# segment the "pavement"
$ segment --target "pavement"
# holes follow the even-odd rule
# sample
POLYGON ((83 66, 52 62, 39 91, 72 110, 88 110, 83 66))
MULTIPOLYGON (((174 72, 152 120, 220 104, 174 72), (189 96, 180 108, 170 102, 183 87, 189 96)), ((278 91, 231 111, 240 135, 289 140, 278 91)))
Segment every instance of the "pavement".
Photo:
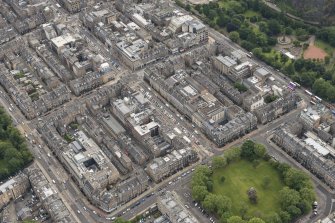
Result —
MULTIPOLYGON (((320 23, 318 22, 313 21, 305 20, 299 17, 292 14, 286 12, 285 15, 295 20, 301 21, 309 24, 316 25, 320 25, 320 23)), ((267 6, 276 11, 280 13, 282 10, 275 4, 269 1, 263 0, 263 1, 267 6)))

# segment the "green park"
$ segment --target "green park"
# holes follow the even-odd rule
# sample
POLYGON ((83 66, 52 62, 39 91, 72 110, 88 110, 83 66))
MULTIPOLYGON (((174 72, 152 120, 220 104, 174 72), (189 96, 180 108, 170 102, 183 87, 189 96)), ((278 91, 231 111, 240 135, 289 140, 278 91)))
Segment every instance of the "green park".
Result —
POLYGON ((224 195, 230 198, 232 202, 232 214, 239 215, 243 212, 248 215, 256 216, 262 213, 272 214, 277 213, 280 209, 279 197, 278 191, 283 190, 284 185, 277 170, 266 161, 262 161, 254 168, 252 163, 245 160, 241 160, 231 164, 225 168, 221 168, 214 171, 212 176, 213 184, 213 194, 224 195), (258 200, 256 204, 250 204, 247 192, 250 187, 254 187, 257 192, 258 200))
POLYGON ((274 160, 266 153, 266 148, 262 145, 247 139, 241 147, 228 150, 223 156, 217 156, 213 157, 211 166, 202 165, 196 168, 191 182, 192 196, 195 201, 199 202, 206 212, 213 214, 222 222, 232 223, 237 222, 241 223, 260 222, 277 222, 288 223, 301 217, 311 211, 312 204, 316 199, 313 184, 307 175, 303 172, 293 168, 286 164, 280 163, 274 160))
POLYGON ((330 102, 335 102, 335 28, 330 26, 315 26, 296 20, 290 18, 286 16, 285 11, 278 12, 271 9, 261 0, 225 0, 211 1, 206 4, 191 4, 185 3, 181 0, 176 0, 177 4, 189 11, 207 23, 208 25, 229 37, 234 42, 235 42, 261 60, 288 76, 289 78, 305 87, 320 97, 330 102), (286 56, 284 52, 289 52, 294 55, 294 59, 286 56))

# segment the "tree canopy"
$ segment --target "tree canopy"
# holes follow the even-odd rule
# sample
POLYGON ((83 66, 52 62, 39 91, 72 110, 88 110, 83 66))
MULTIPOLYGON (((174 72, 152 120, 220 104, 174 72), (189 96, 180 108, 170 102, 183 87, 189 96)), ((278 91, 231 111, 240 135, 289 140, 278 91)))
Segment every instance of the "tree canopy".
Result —
POLYGON ((16 128, 12 125, 12 121, 10 117, 5 113, 4 109, 0 107, 0 180, 6 179, 8 177, 14 174, 18 171, 22 169, 22 168, 33 160, 33 158, 26 145, 24 139, 16 128))
MULTIPOLYGON (((198 166, 194 172, 191 183, 192 195, 193 199, 201 203, 204 208, 210 213, 214 213, 220 218, 220 222, 235 223, 260 223, 264 222, 275 223, 288 223, 300 216, 309 212, 316 197, 312 183, 308 176, 303 172, 299 170, 291 168, 288 164, 280 163, 270 159, 270 157, 267 153, 264 145, 256 143, 250 140, 246 140, 241 147, 231 149, 225 152, 223 156, 216 156, 212 158, 212 169, 204 165, 198 166), (244 159, 252 163, 257 162, 262 159, 269 162, 278 172, 285 186, 278 193, 280 207, 280 211, 266 215, 260 214, 254 216, 263 216, 260 218, 252 217, 247 214, 247 209, 242 201, 238 212, 241 216, 236 216, 236 212, 232 215, 232 203, 229 197, 212 193, 212 172, 223 168, 240 159, 244 159)), ((257 192, 255 188, 251 187, 246 192, 252 204, 257 204, 257 192)), ((262 187, 266 189, 271 183, 269 177, 263 175, 262 187)), ((225 177, 220 177, 220 183, 225 184, 225 177)))

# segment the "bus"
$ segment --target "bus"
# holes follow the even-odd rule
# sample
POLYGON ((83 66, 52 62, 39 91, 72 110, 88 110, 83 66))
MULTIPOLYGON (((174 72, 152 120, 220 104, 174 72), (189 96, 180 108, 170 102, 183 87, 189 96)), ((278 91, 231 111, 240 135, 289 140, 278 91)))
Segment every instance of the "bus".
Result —
POLYGON ((306 90, 305 89, 305 93, 309 95, 310 96, 314 95, 310 92, 311 91, 306 90))
POLYGON ((293 91, 295 90, 293 86, 289 85, 288 84, 288 88, 293 91))
POLYGON ((315 97, 315 98, 319 103, 322 102, 322 99, 316 96, 315 97))
POLYGON ((295 83, 291 82, 290 82, 288 86, 289 89, 294 90, 295 90, 295 89, 297 86, 295 83))
POLYGON ((296 82, 292 82, 296 85, 296 87, 300 88, 302 86, 298 83, 296 82))
POLYGON ((297 84, 293 82, 290 82, 289 85, 293 86, 295 89, 297 86, 297 84))
POLYGON ((310 102, 312 105, 316 105, 316 102, 315 102, 311 100, 310 102))

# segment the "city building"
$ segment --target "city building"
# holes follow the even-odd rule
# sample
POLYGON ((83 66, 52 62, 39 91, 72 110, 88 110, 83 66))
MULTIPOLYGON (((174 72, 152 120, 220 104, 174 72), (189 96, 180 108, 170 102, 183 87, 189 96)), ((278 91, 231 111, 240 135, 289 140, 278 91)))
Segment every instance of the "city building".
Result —
POLYGON ((27 191, 30 186, 30 184, 27 175, 26 175, 22 173, 18 175, 0 185, 0 209, 4 208, 11 200, 15 200, 22 196, 27 191))
POLYGON ((197 153, 190 148, 191 147, 187 147, 179 150, 175 150, 168 154, 163 157, 156 158, 151 161, 148 165, 146 169, 146 170, 148 174, 155 182, 159 182, 165 178, 182 169, 189 165, 197 160, 197 153))
POLYGON ((27 171, 30 182, 33 190, 42 203, 43 207, 47 210, 53 222, 58 223, 71 223, 75 222, 75 221, 67 208, 57 193, 57 191, 52 187, 50 182, 48 182, 46 178, 43 174, 41 170, 37 168, 29 168, 27 171))
POLYGON ((167 216, 169 220, 173 223, 199 223, 199 221, 193 215, 181 202, 177 194, 174 192, 167 191, 164 195, 161 195, 158 199, 157 205, 159 210, 165 215, 167 216))
POLYGON ((67 10, 71 13, 75 13, 80 11, 83 5, 83 1, 81 0, 60 0, 61 3, 66 9, 67 10))
POLYGON ((213 59, 213 64, 216 69, 222 74, 224 74, 228 75, 231 70, 237 65, 237 62, 233 59, 227 56, 223 57, 221 54, 213 59))
POLYGON ((76 141, 69 144, 69 149, 63 152, 62 157, 64 164, 73 177, 75 178, 81 188, 83 189, 84 193, 90 196, 98 191, 103 189, 110 185, 118 180, 119 176, 119 172, 109 160, 104 153, 102 153, 99 147, 92 139, 87 137, 85 133, 79 130, 76 134, 76 141))
POLYGON ((282 115, 296 108, 297 107, 297 103, 299 99, 296 94, 292 93, 279 98, 276 100, 268 104, 266 104, 254 110, 253 112, 256 116, 259 123, 264 124, 272 121, 282 115))
POLYGON ((334 159, 335 149, 324 142, 313 133, 311 132, 306 132, 304 135, 305 139, 299 139, 296 135, 292 134, 288 128, 278 128, 274 131, 273 140, 280 147, 287 153, 303 165, 307 169, 316 176, 332 188, 335 189, 335 174, 334 170, 335 166, 334 159))

